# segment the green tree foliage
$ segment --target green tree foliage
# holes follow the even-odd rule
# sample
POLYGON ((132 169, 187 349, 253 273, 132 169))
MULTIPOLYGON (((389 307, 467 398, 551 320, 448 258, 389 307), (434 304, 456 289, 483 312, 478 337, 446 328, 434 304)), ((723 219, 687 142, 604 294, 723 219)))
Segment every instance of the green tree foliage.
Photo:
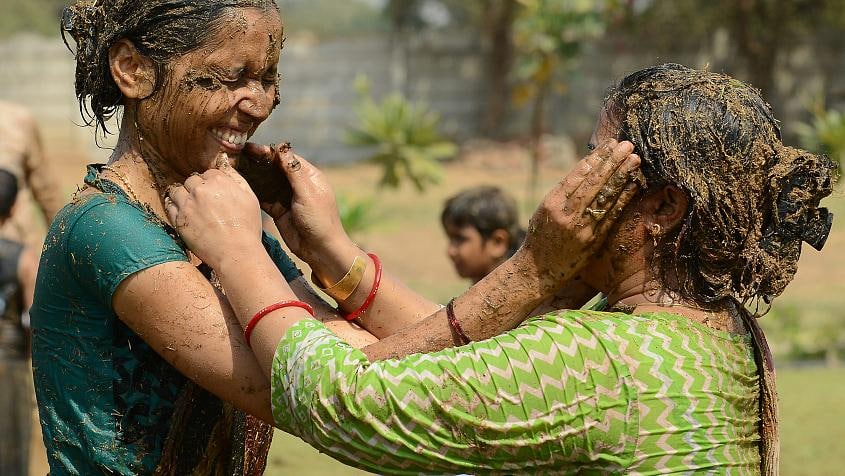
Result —
POLYGON ((421 102, 411 103, 398 93, 390 94, 377 103, 370 94, 368 81, 360 77, 355 85, 361 101, 356 109, 359 124, 349 131, 347 139, 350 144, 375 150, 368 160, 379 165, 383 171, 380 183, 381 187, 398 188, 404 180, 408 180, 422 193, 428 185, 439 183, 442 176, 442 167, 439 161, 454 156, 457 151, 457 146, 440 135, 437 128, 439 116, 428 109, 427 105, 421 102))
POLYGON ((539 165, 542 160, 541 138, 546 128, 546 103, 552 88, 556 86, 565 86, 561 75, 573 65, 585 42, 596 39, 604 34, 606 9, 611 3, 588 0, 518 0, 522 7, 514 24, 514 42, 516 47, 517 63, 514 71, 518 85, 514 91, 514 99, 519 104, 532 103, 531 137, 533 145, 531 177, 529 187, 529 202, 534 203, 539 177, 539 165))
POLYGON ((845 114, 838 110, 826 109, 820 100, 811 110, 813 116, 810 123, 798 123, 795 128, 803 147, 814 152, 825 154, 838 165, 840 174, 845 164, 845 114))
POLYGON ((823 42, 842 45, 841 29, 845 26, 845 0, 633 0, 626 0, 627 13, 616 31, 623 32, 639 44, 648 44, 663 52, 683 50, 689 51, 701 46, 709 44, 715 31, 726 29, 746 71, 727 71, 757 86, 766 97, 771 97, 778 58, 804 41, 824 38, 823 42))
POLYGON ((373 218, 374 203, 372 199, 354 200, 345 195, 337 195, 337 203, 339 214, 343 228, 349 236, 354 237, 361 232, 365 231, 371 223, 376 222, 373 218))
POLYGON ((777 306, 760 321, 773 351, 777 357, 792 360, 826 360, 829 365, 836 365, 845 355, 845 329, 841 315, 838 310, 826 307, 805 309, 793 303, 785 303, 777 306))

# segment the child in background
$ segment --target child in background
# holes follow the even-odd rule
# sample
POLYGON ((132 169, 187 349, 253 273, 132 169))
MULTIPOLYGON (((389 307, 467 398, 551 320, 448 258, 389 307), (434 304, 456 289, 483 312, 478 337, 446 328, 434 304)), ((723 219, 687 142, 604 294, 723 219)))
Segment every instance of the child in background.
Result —
POLYGON ((449 239, 448 254, 460 276, 471 280, 473 284, 480 280, 514 253, 522 243, 526 232, 519 225, 517 206, 514 199, 497 187, 491 186, 481 186, 466 190, 454 196, 446 201, 441 217, 442 224, 449 239))

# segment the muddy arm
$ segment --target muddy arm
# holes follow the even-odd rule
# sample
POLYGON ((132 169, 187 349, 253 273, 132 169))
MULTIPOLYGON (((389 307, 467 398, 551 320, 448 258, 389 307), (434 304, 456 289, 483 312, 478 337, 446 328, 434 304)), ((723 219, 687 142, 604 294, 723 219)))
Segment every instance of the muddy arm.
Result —
POLYGON ((272 424, 268 376, 259 366, 254 355, 243 339, 243 331, 225 297, 216 290, 194 266, 185 262, 169 262, 135 273, 120 284, 113 296, 113 307, 120 319, 151 346, 158 354, 184 375, 222 399, 272 424))
MULTIPOLYGON (((528 256, 520 252, 498 267, 466 292, 454 300, 453 309, 462 329, 469 338, 476 341, 492 337, 514 328, 524 320, 532 310, 551 295, 555 287, 543 280, 528 256)), ((433 352, 460 344, 448 322, 445 308, 441 309, 422 320, 362 349, 371 361, 391 358, 399 358, 415 353, 433 352)))
POLYGON ((34 120, 30 117, 22 126, 28 128, 26 153, 24 158, 23 169, 25 179, 34 199, 44 214, 46 220, 49 225, 57 213, 65 203, 61 190, 50 167, 45 158, 39 131, 34 120))
MULTIPOLYGON (((440 309, 440 305, 432 302, 410 289, 393 276, 388 271, 383 270, 378 290, 372 303, 361 315, 357 323, 378 338, 383 339, 419 322, 422 318, 432 315, 440 309)), ((339 308, 346 314, 353 312, 361 307, 373 288, 376 269, 373 259, 348 239, 339 240, 340 244, 326 248, 308 263, 327 282, 336 282, 348 271, 348 267, 358 256, 366 265, 365 271, 360 283, 352 294, 346 299, 337 301, 339 308)), ((345 238, 345 234, 339 234, 340 238, 345 238)))
POLYGON ((354 348, 362 348, 378 341, 378 338, 365 329, 355 323, 348 322, 338 314, 336 310, 323 300, 310 285, 306 277, 300 277, 289 283, 292 290, 298 298, 308 303, 314 308, 316 315, 315 317, 322 322, 331 330, 354 348))
MULTIPOLYGON (((544 198, 531 220, 531 229, 522 249, 454 302, 454 310, 464 332, 472 339, 483 339, 514 327, 542 302, 555 294, 562 284, 574 278, 601 245, 614 220, 600 220, 605 214, 615 218, 635 194, 637 186, 626 179, 640 164, 631 144, 612 141, 589 156, 544 198), (586 211, 602 187, 608 188, 612 205, 597 218, 586 211)), ((255 313, 270 304, 297 298, 244 220, 256 201, 243 178, 225 167, 220 170, 211 170, 192 180, 191 186, 175 190, 167 213, 192 251, 216 270, 241 325, 245 327, 255 313), (232 217, 238 217, 238 227, 232 227, 232 217)), ((336 282, 343 276, 358 251, 342 231, 333 198, 319 172, 304 160, 288 157, 289 176, 295 193, 292 214, 274 214, 289 247, 306 260, 323 282, 336 282), (316 205, 298 210, 296 194, 312 197, 316 205), (312 241, 311 251, 300 245, 306 240, 312 241), (292 216, 300 222, 284 222, 292 216)), ((391 336, 367 347, 366 352, 373 359, 442 349, 453 345, 452 331, 443 311, 388 276, 382 278, 382 284, 363 322, 377 336, 372 320, 378 317, 384 330, 395 330, 391 336), (402 331, 410 316, 416 323, 402 331), (416 316, 430 316, 420 322, 416 316)), ((252 347, 265 374, 269 375, 276 346, 288 328, 309 316, 303 309, 286 308, 269 313, 254 329, 252 347)), ((376 265, 371 264, 353 295, 340 304, 344 310, 354 309, 372 292, 376 265)))

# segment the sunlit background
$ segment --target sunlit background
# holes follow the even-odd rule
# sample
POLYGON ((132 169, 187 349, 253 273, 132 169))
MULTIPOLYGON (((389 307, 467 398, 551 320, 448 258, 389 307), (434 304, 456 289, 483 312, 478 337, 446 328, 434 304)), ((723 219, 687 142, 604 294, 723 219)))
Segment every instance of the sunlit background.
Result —
MULTIPOLYGON (((389 270, 431 298, 443 302, 469 285, 453 273, 438 217, 445 198, 471 185, 496 184, 512 193, 520 203, 524 222, 543 193, 583 154, 606 90, 626 73, 657 63, 670 62, 727 73, 759 87, 782 122, 785 142, 822 152, 841 164, 845 155, 845 0, 521 0, 280 0, 287 39, 281 60, 282 104, 257 133, 258 142, 292 141, 299 153, 324 166, 337 190, 346 227, 357 241, 381 254, 389 270)), ((761 321, 776 356, 781 397, 783 474, 842 474, 845 457, 840 448, 845 436, 845 369, 845 235, 845 199, 841 183, 826 204, 838 217, 823 253, 805 246, 797 278, 761 321)), ((28 106, 38 120, 50 163, 69 198, 81 181, 85 163, 107 161, 112 136, 95 138, 93 129, 83 127, 73 89, 74 61, 61 37, 58 23, 65 0, 0 0, 0 99, 28 106)), ((279 432, 274 443, 268 474, 319 474, 352 471, 279 432)))

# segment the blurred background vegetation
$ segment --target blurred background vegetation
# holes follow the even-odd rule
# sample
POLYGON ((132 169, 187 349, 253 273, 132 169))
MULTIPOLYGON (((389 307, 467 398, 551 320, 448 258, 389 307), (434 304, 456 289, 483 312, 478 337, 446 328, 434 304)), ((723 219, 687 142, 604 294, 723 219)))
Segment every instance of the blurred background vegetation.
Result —
MULTIPOLYGON (((283 104, 261 129, 270 137, 285 133, 315 161, 324 165, 339 194, 339 206, 345 226, 362 245, 378 249, 392 272, 431 298, 443 302, 466 287, 449 266, 438 218, 443 199, 464 187, 495 182, 518 197, 526 213, 534 208, 541 193, 558 180, 583 151, 604 90, 623 74, 650 64, 674 61, 730 74, 759 88, 782 120, 785 141, 825 154, 842 165, 845 152, 845 0, 279 0, 289 40, 281 60, 283 104), (346 55, 355 55, 348 72, 328 68, 346 55), (355 87, 355 80, 361 73, 369 77, 369 85, 355 87), (371 53, 369 40, 383 46, 371 53)), ((842 183, 826 203, 837 218, 823 254, 805 247, 797 278, 761 321, 776 356, 782 400, 784 474, 834 474, 841 471, 845 458, 836 447, 845 435, 845 410, 837 403, 845 390, 845 244, 845 194, 842 183)), ((73 68, 58 38, 58 21, 66 0, 0 0, 0 99, 19 101, 34 108, 43 125, 48 147, 69 193, 81 176, 81 163, 101 160, 103 151, 92 147, 72 155, 62 136, 79 118, 47 110, 58 105, 75 113, 72 89, 64 90, 45 107, 38 69, 49 55, 63 55, 49 79, 71 89, 73 68), (19 46, 29 37, 43 39, 22 59, 19 46), (16 71, 6 57, 23 64, 16 71)), ((322 474, 339 466, 281 435, 271 458, 271 473, 322 474)))

